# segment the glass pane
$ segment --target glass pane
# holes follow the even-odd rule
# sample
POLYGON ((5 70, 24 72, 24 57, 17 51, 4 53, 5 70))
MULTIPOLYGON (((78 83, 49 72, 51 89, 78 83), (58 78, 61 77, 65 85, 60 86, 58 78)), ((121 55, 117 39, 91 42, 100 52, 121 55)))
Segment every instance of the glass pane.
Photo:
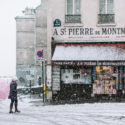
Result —
POLYGON ((67 0, 67 13, 68 15, 72 15, 73 13, 73 0, 67 0))
POLYGON ((114 5, 113 2, 114 4, 113 0, 107 0, 107 14, 113 14, 113 7, 114 5))
POLYGON ((80 15, 81 13, 81 0, 75 0, 75 1, 74 5, 75 3, 74 8, 75 6, 74 11, 75 16, 76 15, 80 15))
POLYGON ((99 3, 99 13, 101 14, 105 14, 106 10, 105 11, 106 6, 105 8, 106 4, 106 0, 100 0, 99 3))

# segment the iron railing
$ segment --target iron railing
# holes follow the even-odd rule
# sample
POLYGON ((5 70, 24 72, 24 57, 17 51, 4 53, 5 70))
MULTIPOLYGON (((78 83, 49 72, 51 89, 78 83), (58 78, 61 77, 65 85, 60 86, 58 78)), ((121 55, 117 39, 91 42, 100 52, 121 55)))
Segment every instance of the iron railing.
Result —
POLYGON ((81 15, 65 15, 65 23, 81 23, 81 15))
POLYGON ((113 14, 98 14, 98 24, 110 24, 115 22, 115 15, 113 14))

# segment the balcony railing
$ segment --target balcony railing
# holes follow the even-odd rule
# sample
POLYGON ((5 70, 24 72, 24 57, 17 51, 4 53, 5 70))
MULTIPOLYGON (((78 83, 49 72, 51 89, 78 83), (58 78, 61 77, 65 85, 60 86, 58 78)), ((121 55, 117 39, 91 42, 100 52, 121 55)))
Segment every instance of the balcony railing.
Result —
POLYGON ((65 15, 65 23, 81 23, 81 15, 65 15))
POLYGON ((108 24, 116 22, 115 21, 115 15, 113 14, 98 14, 98 24, 108 24))

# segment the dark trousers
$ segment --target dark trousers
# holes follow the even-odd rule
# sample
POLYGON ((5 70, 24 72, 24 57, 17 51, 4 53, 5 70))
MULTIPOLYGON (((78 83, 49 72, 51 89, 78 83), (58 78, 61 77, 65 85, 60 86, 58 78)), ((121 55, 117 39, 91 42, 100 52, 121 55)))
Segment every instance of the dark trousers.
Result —
POLYGON ((16 105, 18 102, 17 98, 16 100, 11 99, 11 104, 15 103, 16 105))

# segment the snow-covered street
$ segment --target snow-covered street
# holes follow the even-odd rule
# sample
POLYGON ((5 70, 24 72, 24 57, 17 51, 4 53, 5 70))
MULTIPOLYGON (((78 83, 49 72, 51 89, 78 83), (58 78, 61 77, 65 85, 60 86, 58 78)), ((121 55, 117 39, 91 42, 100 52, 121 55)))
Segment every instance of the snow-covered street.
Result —
POLYGON ((125 123, 125 103, 95 103, 87 104, 89 103, 81 104, 75 104, 55 105, 49 105, 45 106, 42 104, 42 100, 38 99, 22 98, 20 98, 19 101, 19 108, 21 111, 21 113, 17 113, 11 114, 8 113, 10 100, 8 100, 8 99, 4 101, 0 100, 0 125, 124 125, 125 123))

